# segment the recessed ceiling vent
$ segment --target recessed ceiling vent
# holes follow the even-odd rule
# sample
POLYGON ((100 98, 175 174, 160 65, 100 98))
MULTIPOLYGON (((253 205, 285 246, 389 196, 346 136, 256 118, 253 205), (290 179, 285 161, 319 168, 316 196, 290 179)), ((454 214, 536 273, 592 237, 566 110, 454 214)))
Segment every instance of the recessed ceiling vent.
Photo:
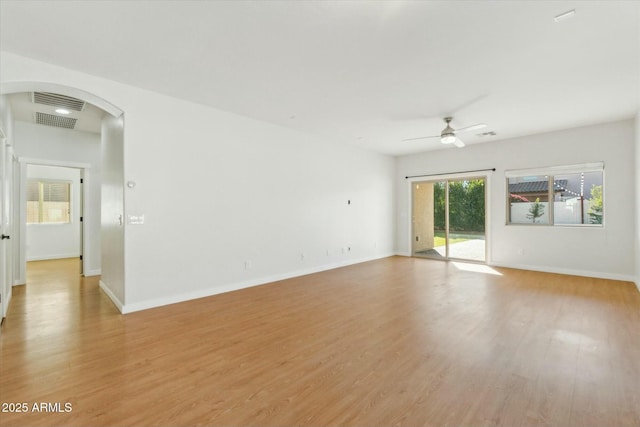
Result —
POLYGON ((476 135, 480 137, 491 136, 496 136, 497 134, 496 132, 492 131, 481 133, 476 135))
POLYGON ((32 99, 34 103, 51 106, 65 108, 74 111, 83 111, 85 107, 85 102, 79 99, 62 95, 52 93, 40 92, 34 92, 32 99))
POLYGON ((38 112, 35 112, 35 119, 37 124, 45 125, 50 126, 70 129, 74 129, 77 119, 73 118, 65 117, 38 112))

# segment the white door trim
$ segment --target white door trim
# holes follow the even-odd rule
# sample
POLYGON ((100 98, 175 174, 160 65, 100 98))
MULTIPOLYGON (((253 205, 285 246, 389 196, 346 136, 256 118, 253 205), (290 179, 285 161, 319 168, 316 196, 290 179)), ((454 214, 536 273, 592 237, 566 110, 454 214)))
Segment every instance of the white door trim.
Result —
MULTIPOLYGON (((20 232, 19 257, 20 273, 19 282, 26 283, 26 194, 25 192, 27 180, 27 165, 36 165, 62 167, 80 169, 84 182, 80 189, 85 193, 81 195, 82 203, 82 211, 85 217, 81 227, 86 223, 86 213, 89 212, 89 199, 94 196, 90 194, 90 178, 91 164, 58 160, 54 160, 25 157, 18 157, 20 168, 20 186, 21 190, 18 198, 20 205, 20 216, 19 220, 20 232)), ((91 233, 82 232, 82 241, 83 252, 82 269, 85 275, 90 275, 94 274, 90 269, 90 261, 93 255, 89 252, 91 247, 90 243, 92 238, 91 233)))

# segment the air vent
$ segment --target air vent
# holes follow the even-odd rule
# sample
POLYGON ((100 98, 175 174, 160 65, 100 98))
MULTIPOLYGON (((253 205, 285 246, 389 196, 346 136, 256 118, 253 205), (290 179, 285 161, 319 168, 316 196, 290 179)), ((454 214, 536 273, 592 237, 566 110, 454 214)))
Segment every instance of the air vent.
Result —
POLYGON ((64 117, 38 112, 35 112, 35 119, 37 124, 70 129, 74 129, 77 119, 74 118, 64 117))
POLYGON ((62 95, 52 93, 40 92, 34 92, 32 97, 33 102, 39 104, 52 106, 57 107, 62 107, 70 110, 77 111, 83 111, 85 107, 85 102, 79 99, 62 95))
POLYGON ((491 136, 496 136, 497 134, 496 132, 492 131, 481 133, 476 135, 480 137, 491 136))

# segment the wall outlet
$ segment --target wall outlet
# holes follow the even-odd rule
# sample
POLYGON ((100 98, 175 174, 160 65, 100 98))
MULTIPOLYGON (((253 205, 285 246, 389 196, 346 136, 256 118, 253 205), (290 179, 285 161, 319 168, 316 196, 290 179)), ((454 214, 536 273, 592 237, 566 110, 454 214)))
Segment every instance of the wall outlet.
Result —
POLYGON ((251 261, 247 260, 244 263, 244 268, 245 270, 249 270, 252 268, 252 264, 251 261))
POLYGON ((519 248, 517 251, 518 255, 519 255, 523 256, 524 254, 524 250, 523 248, 519 248))
POLYGON ((306 253, 302 252, 300 254, 300 260, 303 261, 305 260, 305 254, 306 253))

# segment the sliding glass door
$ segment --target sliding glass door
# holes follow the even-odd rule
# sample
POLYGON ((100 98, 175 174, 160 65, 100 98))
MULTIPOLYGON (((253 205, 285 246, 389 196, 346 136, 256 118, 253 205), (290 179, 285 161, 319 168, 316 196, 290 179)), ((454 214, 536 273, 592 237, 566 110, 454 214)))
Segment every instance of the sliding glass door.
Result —
POLYGON ((475 177, 445 180, 414 182, 412 186, 412 200, 413 204, 412 251, 414 256, 444 259, 455 259, 484 262, 486 258, 485 229, 485 178, 475 177))

